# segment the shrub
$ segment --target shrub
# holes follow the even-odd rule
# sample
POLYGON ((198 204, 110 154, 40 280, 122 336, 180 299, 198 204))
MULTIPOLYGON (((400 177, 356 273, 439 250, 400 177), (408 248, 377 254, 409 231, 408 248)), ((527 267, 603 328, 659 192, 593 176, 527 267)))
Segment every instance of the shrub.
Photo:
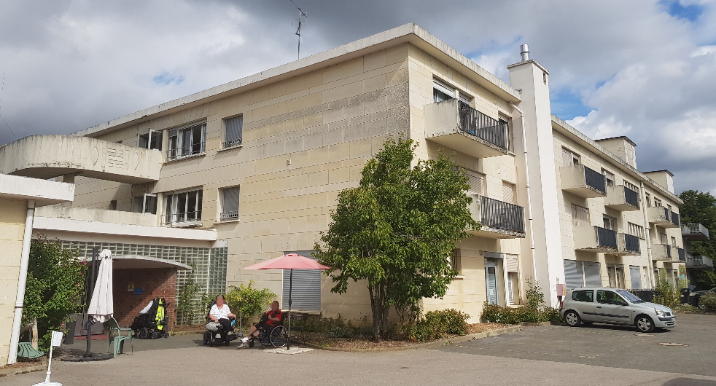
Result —
POLYGON ((238 287, 234 286, 230 286, 225 298, 232 312, 238 316, 241 312, 241 321, 244 326, 248 326, 250 318, 260 313, 267 308, 277 295, 267 288, 261 289, 253 288, 253 280, 246 286, 242 284, 238 287))
POLYGON ((481 317, 481 321, 489 323, 514 324, 523 323, 554 322, 558 323, 561 322, 561 316, 558 309, 547 307, 542 310, 535 309, 529 306, 518 308, 503 307, 498 305, 485 303, 481 317))
POLYGON ((702 309, 709 311, 716 311, 716 294, 715 294, 711 292, 700 297, 699 302, 699 307, 702 309))
POLYGON ((655 290, 654 298, 653 302, 659 304, 666 306, 673 309, 680 304, 681 295, 678 288, 676 288, 670 284, 665 274, 662 272, 657 279, 657 284, 655 290))
POLYGON ((403 325, 403 335, 410 340, 423 342, 430 341, 442 338, 445 334, 462 335, 467 335, 469 327, 467 323, 469 315, 453 309, 448 309, 439 311, 432 311, 425 314, 424 318, 414 323, 403 325))

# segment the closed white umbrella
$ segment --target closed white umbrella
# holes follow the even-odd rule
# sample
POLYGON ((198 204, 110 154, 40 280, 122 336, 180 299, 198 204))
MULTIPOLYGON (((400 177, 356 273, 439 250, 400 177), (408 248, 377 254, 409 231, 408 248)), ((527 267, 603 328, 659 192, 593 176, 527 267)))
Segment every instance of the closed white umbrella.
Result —
POLYGON ((100 264, 90 304, 86 313, 96 322, 103 323, 113 317, 113 298, 112 265, 111 250, 105 249, 99 254, 100 264))

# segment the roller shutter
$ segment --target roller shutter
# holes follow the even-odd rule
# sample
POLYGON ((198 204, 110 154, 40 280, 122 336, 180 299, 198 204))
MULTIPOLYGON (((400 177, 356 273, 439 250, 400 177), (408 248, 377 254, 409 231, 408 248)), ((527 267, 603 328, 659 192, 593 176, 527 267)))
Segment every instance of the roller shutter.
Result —
POLYGON ((630 266, 629 269, 630 269, 631 283, 631 289, 641 289, 641 282, 640 267, 638 266, 630 266))
POLYGON ((582 262, 573 260, 564 260, 565 279, 567 288, 569 290, 584 287, 583 275, 582 266, 582 262))
POLYGON ((600 269, 600 263, 596 262, 583 262, 584 267, 585 279, 585 286, 590 287, 602 287, 602 281, 600 269))
MULTIPOLYGON (((321 311, 321 270, 293 270, 292 301, 292 310, 303 311, 321 311)), ((283 270, 283 274, 282 309, 287 310, 289 307, 289 290, 290 270, 283 270)), ((313 258, 313 251, 287 251, 286 254, 291 253, 296 253, 306 257, 313 258)))

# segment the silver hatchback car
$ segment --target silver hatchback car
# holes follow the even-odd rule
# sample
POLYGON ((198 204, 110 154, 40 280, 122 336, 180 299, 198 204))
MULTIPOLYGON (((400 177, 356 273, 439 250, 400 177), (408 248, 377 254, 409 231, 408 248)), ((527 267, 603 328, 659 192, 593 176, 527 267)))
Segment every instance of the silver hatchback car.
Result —
POLYGON ((561 316, 569 326, 577 326, 581 323, 588 324, 595 323, 603 323, 636 326, 639 331, 646 333, 651 332, 656 328, 671 328, 675 326, 676 320, 674 312, 669 308, 662 305, 646 302, 626 290, 613 288, 579 288, 568 292, 560 307, 561 316))

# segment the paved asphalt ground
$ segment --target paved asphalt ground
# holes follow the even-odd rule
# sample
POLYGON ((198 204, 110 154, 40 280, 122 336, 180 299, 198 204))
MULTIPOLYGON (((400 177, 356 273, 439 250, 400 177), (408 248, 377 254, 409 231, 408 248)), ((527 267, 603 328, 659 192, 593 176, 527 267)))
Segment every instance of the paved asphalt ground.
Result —
MULTIPOLYGON (((79 385, 206 385, 239 384, 262 385, 269 384, 292 385, 477 385, 669 385, 716 386, 716 316, 679 315, 675 330, 644 336, 632 329, 606 326, 572 328, 560 326, 531 327, 522 332, 428 349, 375 353, 330 352, 318 350, 296 355, 277 355, 260 349, 236 350, 236 341, 229 347, 201 347, 201 335, 190 335, 158 340, 135 340, 135 353, 104 362, 84 363, 54 362, 52 380, 68 386, 79 385), (660 343, 676 343, 687 346, 665 346, 660 343)), ((44 379, 44 373, 34 372, 0 379, 0 385, 32 385, 44 379)), ((105 342, 94 341, 95 352, 105 348, 105 342)))

